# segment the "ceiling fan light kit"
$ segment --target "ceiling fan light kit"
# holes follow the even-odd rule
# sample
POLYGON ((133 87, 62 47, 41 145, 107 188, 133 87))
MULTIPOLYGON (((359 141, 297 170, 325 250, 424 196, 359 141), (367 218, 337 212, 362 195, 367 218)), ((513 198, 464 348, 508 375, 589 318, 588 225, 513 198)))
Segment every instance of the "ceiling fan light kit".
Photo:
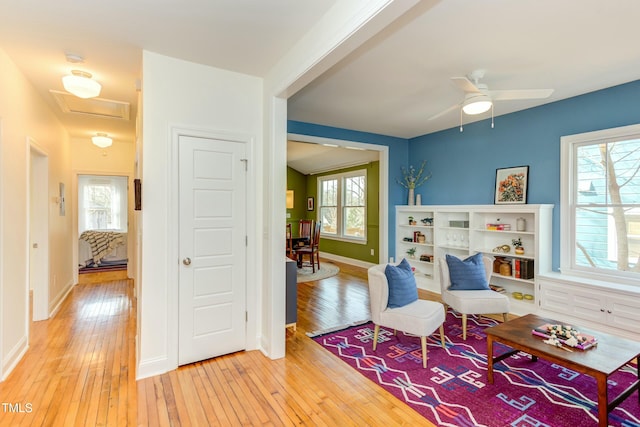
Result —
POLYGON ((465 96, 462 108, 465 114, 472 115, 480 114, 485 112, 489 110, 492 106, 492 102, 489 96, 481 93, 470 93, 465 96))
POLYGON ((97 133, 96 135, 92 137, 92 140, 93 144, 101 148, 106 148, 112 145, 112 138, 108 137, 109 136, 105 133, 97 133))
POLYGON ((461 124, 460 129, 462 132, 462 113, 469 115, 476 115, 484 113, 491 109, 492 111, 492 129, 493 127, 493 114, 494 102, 498 101, 513 100, 543 99, 549 97, 553 93, 554 89, 524 89, 502 90, 490 90, 486 84, 478 82, 485 76, 485 70, 476 70, 464 77, 451 77, 451 81, 465 94, 462 101, 428 118, 428 120, 433 120, 453 111, 460 111, 461 124))
POLYGON ((97 81, 93 80, 91 74, 80 70, 72 70, 71 74, 67 75, 62 78, 63 85, 66 91, 78 97, 86 99, 96 97, 100 94, 101 86, 97 81))

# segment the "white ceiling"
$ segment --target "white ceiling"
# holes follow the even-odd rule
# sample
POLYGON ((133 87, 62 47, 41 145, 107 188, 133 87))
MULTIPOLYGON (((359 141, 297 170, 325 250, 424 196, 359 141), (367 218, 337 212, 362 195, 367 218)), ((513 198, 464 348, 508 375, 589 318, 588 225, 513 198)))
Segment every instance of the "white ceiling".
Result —
MULTIPOLYGON (((289 119, 408 138, 458 126, 460 122, 459 110, 432 121, 426 119, 463 100, 463 93, 451 83, 450 77, 466 75, 476 69, 486 69, 484 82, 492 89, 528 89, 551 88, 556 89, 550 99, 531 101, 501 101, 494 104, 496 116, 635 80, 640 79, 640 50, 638 46, 638 21, 640 17, 640 1, 634 0, 517 0, 443 0, 432 7, 424 1, 396 23, 297 94, 289 102, 289 119)), ((491 113, 485 113, 474 120, 489 118, 491 113)), ((463 121, 468 122, 472 116, 465 116, 463 121)))
MULTIPOLYGON (((640 0, 482 0, 423 1, 395 23, 293 97, 289 103, 289 119, 407 138, 457 126, 460 118, 456 111, 429 122, 429 117, 461 101, 462 93, 449 81, 451 76, 461 76, 480 68, 488 70, 483 81, 492 89, 556 89, 550 99, 534 101, 502 101, 495 104, 496 116, 623 83, 640 79, 640 51, 638 47, 637 22, 640 17, 640 0)), ((83 138, 104 130, 122 141, 134 141, 134 119, 137 108, 136 83, 141 74, 141 49, 147 49, 161 54, 262 77, 284 53, 334 4, 336 0, 111 0, 107 2, 20 0, 0 0, 0 46, 12 59, 55 111, 60 111, 48 90, 62 90, 60 78, 76 67, 65 61, 64 52, 80 53, 86 60, 82 67, 103 84, 102 98, 131 103, 131 120, 88 119, 80 115, 57 113, 72 137, 83 138)))
POLYGON ((88 138, 97 132, 107 132, 119 141, 133 142, 135 137, 135 116, 137 109, 136 86, 141 76, 142 49, 177 58, 257 76, 263 76, 337 0, 124 0, 92 1, 58 0, 54 1, 32 0, 0 0, 0 46, 20 69, 54 110, 72 137, 88 138), (71 69, 87 70, 103 87, 101 98, 131 103, 131 119, 127 121, 92 118, 77 114, 63 114, 49 93, 50 89, 63 91, 61 77, 69 73, 71 69), (65 52, 80 54, 85 58, 84 64, 74 65, 65 61, 65 52))
POLYGON ((287 162, 290 167, 306 175, 311 175, 329 171, 341 168, 346 168, 365 164, 379 160, 379 152, 370 150, 363 149, 351 146, 347 148, 315 143, 311 143, 296 141, 288 141, 287 148, 287 162))

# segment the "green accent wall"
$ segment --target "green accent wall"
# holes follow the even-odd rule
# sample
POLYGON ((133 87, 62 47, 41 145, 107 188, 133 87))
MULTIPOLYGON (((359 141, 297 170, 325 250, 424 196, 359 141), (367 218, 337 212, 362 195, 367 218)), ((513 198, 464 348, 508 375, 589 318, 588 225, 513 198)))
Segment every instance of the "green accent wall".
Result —
POLYGON ((304 175, 291 168, 287 168, 287 190, 294 190, 294 209, 287 209, 287 213, 291 214, 287 221, 293 224, 293 234, 297 234, 297 221, 302 218, 317 220, 317 177, 358 170, 366 169, 367 173, 367 244, 362 244, 342 241, 325 238, 320 239, 320 248, 322 252, 372 263, 378 264, 379 254, 379 161, 364 165, 330 171, 316 175, 304 175), (307 211, 307 197, 314 197, 314 211, 307 211), (373 248, 375 255, 370 255, 373 248))
POLYGON ((297 235, 298 225, 298 220, 307 218, 306 208, 307 176, 287 166, 287 190, 294 190, 294 208, 286 210, 288 216, 287 219, 287 223, 291 223, 294 236, 297 235))

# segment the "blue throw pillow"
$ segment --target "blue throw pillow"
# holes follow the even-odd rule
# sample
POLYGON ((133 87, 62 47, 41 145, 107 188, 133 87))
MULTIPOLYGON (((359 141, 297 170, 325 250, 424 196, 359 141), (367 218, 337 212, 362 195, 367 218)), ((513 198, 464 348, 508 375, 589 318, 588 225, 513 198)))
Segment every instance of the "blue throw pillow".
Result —
POLYGON ((451 284, 448 290, 483 290, 490 289, 487 280, 482 254, 479 253, 462 260, 452 255, 446 254, 446 260, 449 271, 451 284))
POLYGON ((385 271, 389 287, 388 308, 396 308, 404 306, 413 302, 418 299, 417 285, 409 262, 405 258, 396 266, 389 264, 386 266, 385 271))

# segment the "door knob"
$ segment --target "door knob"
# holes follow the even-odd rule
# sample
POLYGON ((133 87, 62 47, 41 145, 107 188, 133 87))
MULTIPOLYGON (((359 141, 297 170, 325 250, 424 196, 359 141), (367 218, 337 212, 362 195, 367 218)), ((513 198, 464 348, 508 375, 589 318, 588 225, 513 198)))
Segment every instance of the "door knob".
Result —
POLYGON ((187 257, 183 259, 183 263, 185 266, 189 266, 191 263, 191 259, 188 257, 187 257))

